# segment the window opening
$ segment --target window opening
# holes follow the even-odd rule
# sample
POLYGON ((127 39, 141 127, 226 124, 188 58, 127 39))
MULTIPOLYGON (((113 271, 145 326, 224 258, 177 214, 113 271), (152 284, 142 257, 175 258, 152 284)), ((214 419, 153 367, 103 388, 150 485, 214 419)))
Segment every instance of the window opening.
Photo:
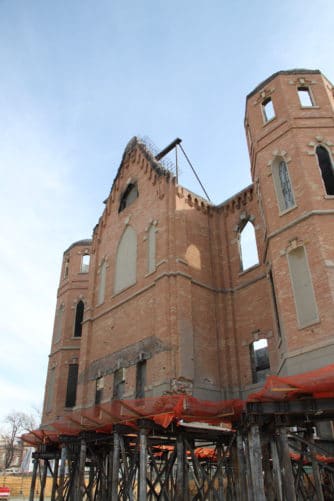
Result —
POLYGON ((119 207, 119 212, 123 211, 123 210, 134 202, 138 197, 138 191, 137 184, 134 184, 130 183, 127 187, 123 195, 122 196, 119 207))
POLYGON ((113 398, 117 400, 121 400, 122 399, 124 395, 125 385, 125 369, 123 368, 119 368, 121 369, 116 370, 114 374, 113 393, 113 398))
POLYGON ((327 195, 334 195, 334 174, 333 167, 329 153, 327 149, 320 145, 316 149, 317 159, 318 157, 318 162, 321 172, 327 195))
POLYGON ((311 96, 310 91, 308 87, 298 87, 298 89, 297 90, 301 106, 304 107, 310 107, 314 106, 314 104, 311 96))
POLYGON ((107 269, 106 262, 104 259, 100 267, 99 279, 98 294, 98 304, 102 304, 104 302, 105 296, 106 277, 106 273, 107 269))
POLYGON ((284 160, 280 160, 277 166, 277 163, 273 165, 273 177, 275 184, 278 200, 279 207, 281 211, 288 209, 295 206, 295 202, 287 166, 286 162, 284 160))
POLYGON ((268 347, 268 343, 266 339, 260 339, 250 344, 250 351, 252 374, 252 379, 253 383, 256 383, 264 381, 270 370, 269 352, 268 347))
POLYGON ((62 332, 63 322, 64 310, 65 308, 63 304, 61 304, 56 314, 55 328, 54 341, 54 342, 58 342, 61 338, 62 332))
POLYGON ((253 225, 249 220, 240 232, 239 235, 239 245, 241 265, 241 270, 244 271, 253 266, 259 264, 258 254, 256 241, 255 230, 253 225))
POLYGON ((144 398, 145 394, 146 374, 146 360, 141 360, 143 361, 138 362, 136 368, 136 391, 135 398, 144 398))
POLYGON ((95 400, 95 404, 97 405, 101 403, 103 394, 104 384, 104 377, 101 376, 96 379, 96 383, 95 400))
POLYGON ((272 100, 269 96, 268 98, 263 101, 262 104, 262 108, 265 121, 267 122, 275 118, 275 112, 272 100))
POLYGON ((148 231, 148 273, 155 271, 156 267, 156 232, 155 225, 151 224, 148 231))
POLYGON ((78 364, 70 364, 69 367, 68 376, 67 387, 66 396, 65 407, 74 407, 76 403, 77 379, 78 381, 78 364))
POLYGON ((318 317, 317 306, 314 293, 311 275, 309 269, 308 262, 304 246, 299 246, 288 253, 288 260, 293 291, 299 327, 304 327, 318 321, 318 317))
POLYGON ((81 337, 82 333, 82 324, 84 312, 84 304, 82 300, 80 300, 77 304, 76 310, 75 321, 74 333, 74 337, 81 337))
POLYGON ((64 279, 68 278, 69 272, 69 258, 66 258, 64 266, 64 279))
POLYGON ((89 254, 85 254, 82 256, 81 267, 81 272, 84 273, 88 273, 89 269, 90 261, 90 256, 89 254))

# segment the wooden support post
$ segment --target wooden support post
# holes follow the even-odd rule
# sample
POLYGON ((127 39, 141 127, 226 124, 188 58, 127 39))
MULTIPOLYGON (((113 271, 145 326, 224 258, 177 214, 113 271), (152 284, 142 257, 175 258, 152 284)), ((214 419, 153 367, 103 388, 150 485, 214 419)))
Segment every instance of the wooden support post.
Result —
POLYGON ((177 462, 176 485, 176 490, 175 501, 183 501, 186 499, 185 495, 186 495, 184 487, 185 480, 184 477, 184 456, 185 456, 183 436, 180 433, 177 437, 176 447, 177 449, 177 462))
POLYGON ((261 445, 259 425, 252 424, 248 434, 249 446, 249 450, 251 466, 252 487, 253 491, 253 496, 256 501, 266 501, 266 498, 264 488, 264 484, 262 462, 262 454, 261 445))
POLYGON ((242 434, 239 432, 237 432, 236 440, 237 452, 237 467, 238 469, 235 476, 236 477, 237 491, 237 497, 238 501, 243 501, 247 495, 246 469, 245 460, 245 455, 244 451, 242 434))
POLYGON ((284 427, 279 430, 278 440, 280 456, 280 469, 282 476, 282 481, 283 499, 286 499, 290 501, 296 501, 296 496, 294 484, 294 478, 287 439, 286 430, 284 427))
POLYGON ((139 439, 139 501, 146 501, 147 497, 147 482, 146 478, 147 458, 147 430, 144 428, 140 428, 139 439))
POLYGON ((61 455, 59 473, 58 497, 59 501, 64 501, 64 485, 65 471, 67 455, 67 451, 66 447, 62 447, 61 451, 61 455))
POLYGON ((113 458, 112 449, 108 451, 107 458, 107 501, 111 501, 112 486, 112 482, 113 462, 113 458))
POLYGON ((77 475, 78 480, 77 484, 77 488, 76 497, 77 501, 81 501, 82 500, 85 493, 85 472, 86 454, 86 450, 87 448, 86 443, 84 439, 81 440, 80 448, 80 452, 78 468, 77 475))
POLYGON ((52 489, 51 496, 51 501, 56 501, 56 498, 58 486, 57 481, 58 483, 58 473, 59 461, 59 457, 55 458, 54 468, 53 475, 52 489))
POLYGON ((46 481, 47 473, 47 460, 44 459, 43 462, 43 467, 41 481, 41 487, 40 492, 39 501, 44 501, 44 493, 46 481))
POLYGON ((270 446, 272 462, 272 470, 275 493, 277 501, 283 501, 282 488, 281 475, 279 459, 277 449, 277 445, 274 437, 272 437, 270 442, 270 446))
POLYGON ((218 482, 218 492, 219 500, 224 501, 225 497, 224 496, 224 483, 223 478, 222 457, 222 447, 223 447, 221 443, 218 443, 216 447, 217 454, 218 482))
POLYGON ((118 488, 119 478, 120 456, 120 444, 119 433, 115 430, 113 434, 113 456, 112 479, 112 493, 111 497, 112 501, 117 501, 118 499, 118 488))
POLYGON ((321 482, 319 467, 315 456, 316 452, 314 447, 313 430, 312 428, 309 428, 307 432, 305 437, 306 439, 309 443, 309 447, 311 458, 312 467, 314 480, 317 499, 317 501, 324 501, 324 497, 321 482))
POLYGON ((38 469, 39 461, 38 459, 34 459, 33 462, 33 468, 31 484, 30 489, 29 501, 34 501, 35 488, 36 482, 37 473, 38 469))
POLYGON ((246 472, 245 470, 246 475, 247 495, 247 501, 253 501, 253 489, 252 485, 251 464, 251 460, 250 455, 249 442, 248 437, 245 437, 245 456, 246 472))

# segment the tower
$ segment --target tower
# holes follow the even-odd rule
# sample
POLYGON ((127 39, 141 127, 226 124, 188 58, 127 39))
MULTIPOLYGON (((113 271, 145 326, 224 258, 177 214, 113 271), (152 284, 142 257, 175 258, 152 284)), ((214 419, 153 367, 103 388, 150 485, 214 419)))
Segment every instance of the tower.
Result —
POLYGON ((294 374, 321 367, 333 362, 334 356, 333 328, 334 322, 333 300, 334 296, 334 241, 333 237, 334 223, 334 177, 332 156, 334 152, 334 106, 333 87, 319 70, 304 70, 279 71, 257 86, 247 97, 245 124, 251 162, 251 171, 255 188, 259 195, 259 202, 265 228, 265 253, 264 260, 272 280, 277 316, 279 363, 275 372, 279 374, 294 374))

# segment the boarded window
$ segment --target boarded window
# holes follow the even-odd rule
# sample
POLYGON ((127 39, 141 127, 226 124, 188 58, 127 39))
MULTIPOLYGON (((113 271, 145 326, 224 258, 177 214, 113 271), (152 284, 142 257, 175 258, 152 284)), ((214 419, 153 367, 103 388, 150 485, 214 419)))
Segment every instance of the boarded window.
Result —
POLYGON ((241 270, 246 270, 251 267, 257 265, 259 262, 256 239, 255 230, 253 225, 249 220, 242 229, 239 234, 239 246, 241 266, 241 270))
POLYGON ((74 337, 81 337, 82 333, 82 324, 84 312, 84 305, 83 301, 80 300, 77 304, 76 310, 75 321, 74 333, 74 337))
POLYGON ((105 296, 106 277, 106 273, 107 269, 106 262, 104 259, 100 267, 99 274, 98 296, 98 304, 102 304, 104 302, 105 296))
POLYGON ((144 398, 145 394, 146 374, 146 360, 145 360, 138 362, 136 368, 136 392, 135 397, 138 398, 144 398))
POLYGON ((288 253, 288 259, 290 274, 294 296, 298 322, 300 327, 304 327, 318 321, 318 314, 314 291, 306 254, 304 246, 301 246, 294 249, 288 253))
POLYGON ((137 251, 137 237, 135 232, 132 227, 128 226, 127 227, 120 240, 117 251, 116 262, 114 291, 118 292, 132 285, 136 282, 137 251))
POLYGON ((69 258, 68 256, 65 260, 64 267, 64 279, 67 279, 69 274, 69 258))
POLYGON ((45 412, 47 413, 51 411, 53 406, 54 396, 55 375, 55 368, 52 368, 49 372, 48 376, 47 387, 46 395, 45 412))
POLYGON ((262 339, 252 342, 250 346, 250 351, 252 374, 252 379, 253 383, 264 381, 270 370, 269 354, 268 349, 268 343, 266 339, 262 339))
POLYGON ((270 97, 269 97, 263 101, 262 104, 262 109, 265 122, 267 122, 275 118, 275 112, 274 108, 273 103, 270 97))
POLYGON ((125 385, 125 369, 123 368, 119 368, 121 369, 116 370, 114 374, 113 394, 113 398, 117 400, 121 400, 122 399, 124 395, 125 385))
POLYGON ((148 238, 147 242, 148 250, 148 273, 155 271, 156 267, 156 230, 155 225, 151 224, 148 231, 148 238))
POLYGON ((301 106, 304 107, 310 107, 314 106, 314 105, 310 91, 308 87, 302 86, 297 88, 297 90, 301 106))
POLYGON ((89 269, 90 261, 90 255, 86 254, 82 256, 81 267, 81 272, 84 273, 88 273, 89 269))
POLYGON ((330 156, 328 150, 324 147, 320 145, 316 148, 316 152, 319 166, 321 171, 322 176, 326 191, 327 195, 334 195, 334 174, 333 167, 330 156))
POLYGON ((137 184, 132 184, 132 183, 127 186, 127 187, 123 195, 122 195, 119 207, 119 212, 123 211, 123 210, 134 202, 138 197, 138 191, 137 184))
POLYGON ((104 383, 104 377, 101 376, 96 379, 96 384, 95 399, 95 403, 96 405, 100 403, 101 403, 103 395, 104 383))
POLYGON ((64 309, 64 305, 60 305, 59 309, 57 310, 55 322, 54 341, 55 342, 59 342, 59 341, 61 338, 63 326, 64 309))
POLYGON ((78 382, 78 364, 70 364, 69 367, 67 385, 66 397, 65 406, 66 407, 70 408, 75 406, 76 402, 77 380, 78 382))
POLYGON ((277 197, 279 208, 281 212, 295 206, 295 202, 290 179, 287 165, 285 161, 281 158, 276 158, 272 165, 273 180, 277 197))

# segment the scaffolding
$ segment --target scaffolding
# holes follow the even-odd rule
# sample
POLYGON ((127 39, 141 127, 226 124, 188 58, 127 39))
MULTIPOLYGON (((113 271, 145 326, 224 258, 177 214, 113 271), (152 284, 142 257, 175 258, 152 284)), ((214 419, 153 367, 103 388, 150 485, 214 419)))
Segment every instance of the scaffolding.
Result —
POLYGON ((101 404, 89 409, 76 410, 71 416, 57 420, 46 430, 35 430, 24 436, 26 442, 36 447, 30 495, 29 501, 44 501, 46 476, 53 477, 51 501, 91 501, 210 500, 283 501, 316 500, 325 501, 334 499, 334 443, 331 439, 325 443, 318 438, 316 432, 319 423, 334 420, 334 364, 321 370, 285 378, 269 377, 263 389, 249 396, 247 401, 233 400, 218 402, 204 402, 187 395, 171 395, 148 399, 116 401, 101 404))

